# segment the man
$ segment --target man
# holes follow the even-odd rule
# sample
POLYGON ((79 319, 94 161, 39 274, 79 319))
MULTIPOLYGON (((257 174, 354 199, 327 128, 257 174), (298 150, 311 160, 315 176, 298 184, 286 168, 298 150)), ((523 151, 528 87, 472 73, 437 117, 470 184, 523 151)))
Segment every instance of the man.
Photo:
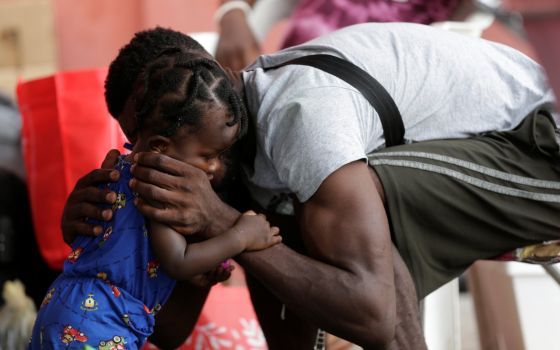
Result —
MULTIPOLYGON (((521 53, 497 44, 411 24, 370 24, 350 27, 303 45, 260 58, 242 74, 227 72, 234 89, 245 99, 236 98, 222 83, 226 75, 206 52, 180 33, 159 29, 138 34, 111 65, 105 88, 109 109, 133 142, 142 111, 142 86, 151 82, 146 66, 158 67, 158 59, 173 47, 177 55, 173 64, 190 66, 193 73, 183 107, 203 119, 205 109, 224 105, 223 121, 242 117, 246 108, 250 118, 248 133, 235 144, 243 147, 243 178, 255 202, 269 211, 289 212, 291 198, 299 232, 283 228, 284 244, 257 253, 243 253, 237 258, 248 273, 253 301, 271 349, 296 349, 313 347, 317 326, 367 348, 418 349, 421 337, 416 301, 465 270, 476 259, 490 258, 524 244, 559 238, 560 164, 555 122, 547 111, 554 100, 539 66, 521 53), (267 70, 292 58, 320 52, 348 59, 375 77, 394 99, 404 120, 406 142, 426 141, 380 151, 385 144, 378 115, 361 94, 342 80, 310 67, 292 65, 267 70), (436 140, 466 137, 470 140, 442 141, 436 140)), ((220 200, 211 187, 233 160, 221 155, 211 155, 215 164, 211 174, 168 157, 139 153, 131 185, 140 195, 139 209, 149 218, 169 225, 186 234, 197 233, 208 239, 231 227, 240 213, 220 200)), ((103 195, 90 186, 110 178, 111 171, 98 170, 85 177, 70 196, 62 222, 67 242, 77 233, 90 234, 96 229, 82 223, 84 216, 105 219, 111 216, 84 201, 112 202, 114 194, 103 195)), ((199 311, 204 291, 184 296, 178 288, 160 317, 155 339, 177 337, 177 324, 189 308, 199 311)))

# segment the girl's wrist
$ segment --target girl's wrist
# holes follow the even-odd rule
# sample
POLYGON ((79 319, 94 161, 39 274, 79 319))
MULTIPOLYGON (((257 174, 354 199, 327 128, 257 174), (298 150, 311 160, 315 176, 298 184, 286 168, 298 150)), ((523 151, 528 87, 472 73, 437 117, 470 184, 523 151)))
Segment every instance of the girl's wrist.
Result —
POLYGON ((236 226, 235 226, 227 230, 225 234, 229 236, 229 240, 231 245, 237 248, 236 251, 240 253, 246 250, 248 246, 249 243, 247 239, 247 236, 242 229, 241 229, 236 226))

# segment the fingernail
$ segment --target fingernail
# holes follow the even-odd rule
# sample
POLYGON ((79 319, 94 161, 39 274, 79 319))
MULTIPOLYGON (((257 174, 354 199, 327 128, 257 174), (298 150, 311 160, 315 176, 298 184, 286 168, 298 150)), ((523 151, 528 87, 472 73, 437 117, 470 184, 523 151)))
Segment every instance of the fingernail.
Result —
POLYGON ((112 215, 112 211, 108 209, 104 210, 103 209, 102 216, 104 220, 108 220, 111 219, 112 215))
POLYGON ((134 173, 136 166, 136 164, 133 164, 130 169, 131 172, 134 173))
POLYGON ((136 180, 135 179, 131 179, 129 182, 129 186, 132 188, 135 186, 136 182, 136 180))
POLYGON ((120 173, 117 171, 112 171, 110 174, 111 181, 112 180, 118 180, 120 173))
POLYGON ((138 198, 134 198, 133 201, 133 202, 135 206, 138 205, 139 201, 139 199, 138 198))
POLYGON ((93 230, 94 235, 99 235, 102 231, 102 227, 100 226, 95 226, 93 230))
POLYGON ((116 200, 116 194, 114 192, 110 192, 108 193, 107 193, 105 197, 108 202, 110 203, 114 203, 116 200))
POLYGON ((138 161, 138 157, 139 157, 137 153, 135 155, 134 153, 133 159, 136 163, 138 161))

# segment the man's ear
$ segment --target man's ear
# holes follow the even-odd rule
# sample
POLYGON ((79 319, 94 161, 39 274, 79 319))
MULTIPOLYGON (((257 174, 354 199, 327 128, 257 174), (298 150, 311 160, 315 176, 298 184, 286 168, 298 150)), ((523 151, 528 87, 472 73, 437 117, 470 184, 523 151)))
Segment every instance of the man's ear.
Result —
POLYGON ((151 151, 158 153, 167 153, 171 144, 171 140, 167 137, 159 135, 151 135, 148 140, 148 144, 150 151, 151 151))

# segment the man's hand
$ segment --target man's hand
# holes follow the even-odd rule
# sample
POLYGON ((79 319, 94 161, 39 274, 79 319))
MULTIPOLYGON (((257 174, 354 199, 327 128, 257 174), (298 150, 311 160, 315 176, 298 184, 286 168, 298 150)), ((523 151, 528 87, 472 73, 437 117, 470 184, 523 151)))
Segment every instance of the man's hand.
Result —
POLYGON ((254 60, 261 52, 259 45, 247 22, 245 14, 239 10, 233 10, 224 15, 220 23, 220 35, 216 51, 216 58, 220 64, 233 70, 239 71, 254 60))
POLYGON ((102 230, 101 226, 94 226, 85 222, 89 218, 99 220, 110 220, 113 212, 109 209, 103 209, 98 206, 105 203, 112 204, 116 199, 116 194, 113 192, 106 192, 96 186, 103 183, 117 181, 119 177, 119 172, 113 169, 120 154, 118 150, 111 150, 107 154, 100 168, 92 171, 80 179, 69 196, 63 211, 61 226, 64 241, 68 244, 72 243, 77 235, 89 235, 91 236, 100 234, 102 230))
POLYGON ((395 289, 391 238, 386 214, 381 197, 366 163, 357 161, 345 165, 328 176, 309 200, 295 207, 302 238, 308 257, 297 253, 281 244, 262 251, 242 253, 236 258, 243 268, 285 304, 287 309, 295 313, 301 318, 331 333, 353 342, 367 349, 387 348, 394 336, 396 312, 395 289))
POLYGON ((206 174, 202 170, 170 157, 156 153, 142 153, 135 154, 135 163, 132 167, 133 178, 130 184, 131 188, 139 194, 139 198, 136 204, 141 213, 151 219, 169 226, 183 235, 198 233, 207 238, 221 234, 226 229, 232 226, 239 216, 239 213, 233 211, 224 203, 220 199, 212 188, 206 174))

